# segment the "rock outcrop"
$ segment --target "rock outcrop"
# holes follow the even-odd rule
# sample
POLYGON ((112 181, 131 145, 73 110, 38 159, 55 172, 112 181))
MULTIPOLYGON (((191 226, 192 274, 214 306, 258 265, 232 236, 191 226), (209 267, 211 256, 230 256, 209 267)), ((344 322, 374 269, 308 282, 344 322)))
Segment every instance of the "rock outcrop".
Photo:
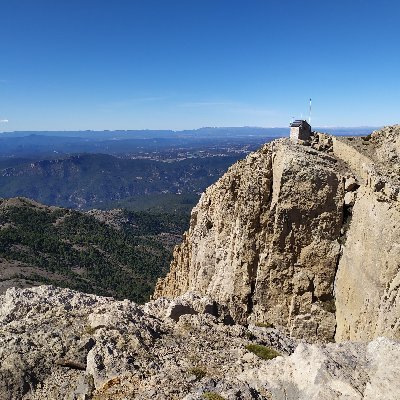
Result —
POLYGON ((279 327, 289 335, 311 341, 325 341, 353 339, 369 340, 381 335, 400 339, 399 319, 400 233, 398 226, 400 222, 399 195, 400 125, 378 131, 365 138, 334 138, 325 134, 314 133, 310 146, 296 145, 285 139, 275 141, 232 166, 224 176, 203 194, 198 205, 192 211, 191 224, 182 244, 176 249, 169 274, 158 282, 154 297, 175 297, 189 291, 208 296, 228 307, 234 320, 239 323, 267 323, 279 327))
POLYGON ((209 296, 221 303, 227 304, 235 321, 245 324, 250 316, 254 322, 271 324, 285 328, 287 333, 312 339, 320 338, 333 339, 335 332, 335 317, 333 311, 333 287, 340 248, 339 241, 342 226, 344 187, 342 176, 342 167, 335 158, 325 153, 320 153, 311 147, 297 146, 286 140, 279 140, 267 145, 243 161, 236 164, 213 186, 206 191, 192 213, 191 225, 183 243, 176 251, 169 275, 157 285, 155 296, 175 297, 188 290, 209 296))
POLYGON ((211 299, 189 294, 173 300, 162 299, 139 306, 129 301, 120 301, 48 286, 25 289, 10 289, 0 299, 0 398, 6 400, 76 399, 111 400, 121 399, 162 400, 180 399, 189 400, 211 399, 306 400, 337 399, 396 400, 400 392, 399 376, 400 368, 400 342, 380 338, 368 344, 346 342, 341 344, 315 345, 300 343, 283 335, 277 329, 254 326, 228 325, 223 322, 224 315, 217 311, 211 299), (259 357, 249 350, 256 344, 268 346, 278 352, 278 357, 269 360, 259 357))

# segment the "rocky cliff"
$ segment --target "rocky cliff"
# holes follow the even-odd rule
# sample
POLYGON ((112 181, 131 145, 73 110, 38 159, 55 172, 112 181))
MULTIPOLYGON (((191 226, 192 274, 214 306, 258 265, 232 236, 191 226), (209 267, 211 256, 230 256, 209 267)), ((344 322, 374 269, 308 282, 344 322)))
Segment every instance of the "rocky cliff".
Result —
POLYGON ((365 138, 336 138, 314 132, 312 143, 294 144, 287 139, 272 142, 233 166, 218 182, 206 190, 192 213, 190 229, 186 234, 183 242, 175 251, 170 273, 158 283, 154 297, 174 297, 190 291, 209 296, 228 307, 234 320, 240 323, 264 323, 279 327, 289 335, 313 341, 320 340, 371 339, 381 334, 399 339, 400 235, 398 226, 400 221, 399 194, 400 126, 393 126, 376 132, 365 138))

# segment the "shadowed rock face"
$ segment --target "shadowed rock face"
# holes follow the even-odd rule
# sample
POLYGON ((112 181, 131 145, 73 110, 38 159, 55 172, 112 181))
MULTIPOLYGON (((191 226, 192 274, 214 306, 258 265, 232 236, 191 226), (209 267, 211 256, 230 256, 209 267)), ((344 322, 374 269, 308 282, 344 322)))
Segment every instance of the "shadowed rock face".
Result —
MULTIPOLYGON (((382 335, 393 338, 400 338, 400 138, 400 126, 396 125, 375 132, 366 140, 354 140, 350 142, 351 150, 355 149, 364 156, 364 161, 357 166, 361 185, 358 190, 352 211, 352 217, 347 234, 347 239, 343 245, 343 254, 338 265, 338 271, 336 279, 336 293, 337 325, 336 340, 366 340, 382 335)), ((354 158, 352 151, 343 151, 339 154, 347 162, 354 158)))
POLYGON ((153 298, 164 296, 171 298, 190 291, 209 296, 228 307, 234 320, 239 323, 258 322, 273 324, 292 336, 312 341, 357 339, 368 340, 382 334, 395 338, 400 338, 400 293, 399 289, 400 231, 400 188, 398 174, 400 170, 400 125, 383 129, 366 138, 334 138, 324 134, 314 133, 311 146, 294 145, 285 139, 275 141, 232 166, 224 176, 203 194, 198 205, 193 209, 190 228, 180 246, 176 248, 169 274, 158 282, 153 298))

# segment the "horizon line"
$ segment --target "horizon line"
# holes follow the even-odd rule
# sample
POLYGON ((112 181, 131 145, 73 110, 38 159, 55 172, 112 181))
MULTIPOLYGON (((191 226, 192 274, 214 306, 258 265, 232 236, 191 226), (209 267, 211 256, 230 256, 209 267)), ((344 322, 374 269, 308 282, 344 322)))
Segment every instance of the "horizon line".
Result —
MULTIPOLYGON (((247 125, 243 126, 204 126, 199 128, 175 129, 163 129, 147 128, 125 129, 72 129, 74 130, 66 129, 59 129, 61 130, 54 129, 32 130, 24 130, 4 131, 0 131, 0 133, 12 133, 35 132, 47 132, 45 133, 54 132, 121 132, 144 131, 156 131, 175 132, 194 131, 204 129, 242 129, 246 128, 255 129, 289 129, 291 126, 270 126, 266 127, 258 126, 252 126, 247 125)), ((320 125, 312 128, 335 129, 353 129, 380 128, 388 125, 366 125, 346 126, 324 125, 326 126, 320 125)))

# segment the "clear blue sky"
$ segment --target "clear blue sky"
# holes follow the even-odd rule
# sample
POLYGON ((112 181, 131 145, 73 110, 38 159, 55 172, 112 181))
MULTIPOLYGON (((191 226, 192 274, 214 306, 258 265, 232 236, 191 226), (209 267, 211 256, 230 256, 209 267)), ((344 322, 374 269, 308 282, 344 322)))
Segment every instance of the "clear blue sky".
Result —
POLYGON ((0 130, 159 129, 180 129, 207 126, 287 126, 291 116, 299 117, 307 114, 309 96, 313 99, 313 126, 377 126, 400 122, 400 1, 394 0, 86 0, 0 0, 0 118, 10 121, 0 123, 0 130))

